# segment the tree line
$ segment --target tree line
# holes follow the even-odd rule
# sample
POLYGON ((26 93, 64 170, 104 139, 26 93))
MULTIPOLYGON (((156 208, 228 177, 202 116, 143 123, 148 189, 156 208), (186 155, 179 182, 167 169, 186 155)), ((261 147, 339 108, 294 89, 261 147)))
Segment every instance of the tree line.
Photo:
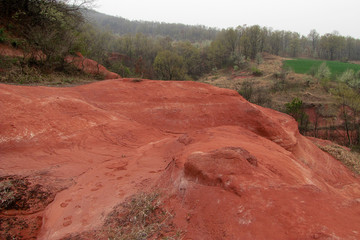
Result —
POLYGON ((352 37, 347 37, 341 36, 338 32, 328 33, 321 36, 316 30, 311 30, 307 36, 302 36, 297 32, 273 30, 265 27, 255 26, 240 26, 236 28, 231 28, 221 31, 217 36, 214 42, 219 45, 218 55, 220 56, 220 52, 225 50, 226 54, 222 53, 227 57, 243 55, 247 58, 254 59, 257 53, 266 52, 279 56, 290 57, 304 57, 317 58, 329 60, 339 60, 343 61, 356 60, 360 60, 360 40, 352 37))
POLYGON ((88 38, 85 45, 88 49, 79 49, 86 55, 99 61, 113 70, 124 76, 144 76, 148 78, 189 79, 196 79, 203 74, 216 68, 233 67, 240 69, 247 66, 249 61, 254 60, 263 52, 286 57, 305 57, 344 61, 355 60, 360 60, 360 40, 350 37, 344 37, 335 32, 321 36, 313 29, 306 37, 294 32, 273 30, 255 25, 253 26, 240 26, 236 28, 230 28, 219 31, 214 39, 203 41, 199 39, 195 42, 188 40, 177 40, 165 35, 152 36, 141 33, 133 34, 115 35, 108 31, 99 31, 94 26, 91 34, 88 29, 82 33, 84 39, 88 38), (170 73, 164 74, 165 68, 159 66, 159 61, 164 58, 178 59, 171 64, 177 64, 177 67, 172 67, 176 74, 170 73), (123 56, 116 61, 109 61, 106 53, 116 52, 123 56), (156 65, 154 59, 158 59, 156 65), (169 50, 167 54, 162 53, 169 50))
POLYGON ((92 10, 88 10, 83 12, 86 19, 94 25, 100 28, 105 29, 111 32, 116 35, 124 35, 129 34, 136 35, 137 33, 141 33, 145 35, 154 37, 161 36, 166 36, 178 41, 183 41, 187 40, 192 42, 196 42, 208 40, 213 40, 216 36, 219 30, 215 28, 212 28, 200 25, 193 26, 177 23, 170 23, 147 21, 131 21, 127 19, 121 17, 117 17, 111 16, 92 10))
POLYGON ((248 62, 257 58, 263 51, 276 55, 290 57, 308 57, 342 61, 355 60, 360 60, 360 39, 342 36, 335 32, 320 36, 314 29, 306 37, 295 32, 275 30, 257 25, 251 26, 246 25, 220 30, 198 26, 132 21, 97 13, 87 9, 92 0, 77 1, 76 6, 71 0, 0 0, 0 7, 1 19, 7 29, 15 32, 18 37, 27 41, 14 41, 14 45, 19 46, 31 55, 40 51, 46 56, 44 59, 32 58, 33 62, 45 64, 51 68, 64 66, 63 57, 70 53, 80 52, 85 56, 93 59, 125 77, 143 77, 155 79, 197 79, 202 75, 216 69, 227 67, 233 67, 239 69, 249 66, 248 62), (95 21, 102 26, 108 26, 110 30, 101 28, 91 21, 95 21), (86 21, 86 17, 94 19, 86 21))

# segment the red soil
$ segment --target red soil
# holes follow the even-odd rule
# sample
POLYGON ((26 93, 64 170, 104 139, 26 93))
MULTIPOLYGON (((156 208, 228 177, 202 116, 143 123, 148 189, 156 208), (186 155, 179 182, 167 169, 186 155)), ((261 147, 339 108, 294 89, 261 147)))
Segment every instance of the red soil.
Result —
MULTIPOLYGON (((121 76, 113 72, 108 71, 103 65, 97 63, 96 61, 83 57, 81 53, 77 53, 76 56, 67 56, 65 59, 66 62, 71 63, 79 69, 86 73, 96 75, 102 75, 106 79, 117 79, 121 76)), ((32 53, 34 57, 39 60, 46 59, 46 55, 45 55, 40 51, 27 54, 29 55, 24 55, 24 52, 20 49, 16 49, 10 46, 4 44, 0 44, 0 55, 3 56, 14 57, 29 58, 32 53)))
POLYGON ((65 59, 66 62, 74 64, 77 68, 87 73, 95 75, 101 75, 106 79, 116 79, 121 77, 117 74, 113 72, 108 71, 104 66, 93 60, 83 57, 81 53, 77 53, 77 55, 75 56, 67 56, 65 59))
POLYGON ((319 149, 308 139, 298 133, 296 122, 287 115, 248 103, 234 91, 193 82, 135 81, 128 79, 117 79, 70 88, 31 87, 0 85, 0 103, 2 107, 0 118, 0 177, 15 176, 25 182, 30 190, 37 184, 43 194, 40 202, 29 199, 27 208, 0 209, 0 217, 8 222, 7 228, 0 224, 0 238, 16 235, 24 238, 51 239, 60 239, 67 236, 101 228, 112 209, 128 197, 140 191, 159 189, 165 194, 163 198, 166 208, 175 214, 173 222, 183 233, 183 239, 360 239, 360 180, 339 162, 319 149), (28 229, 21 224, 21 219, 30 223, 28 229))
POLYGON ((4 56, 15 57, 22 57, 24 56, 23 52, 19 49, 16 49, 10 46, 4 44, 0 44, 0 55, 4 56))

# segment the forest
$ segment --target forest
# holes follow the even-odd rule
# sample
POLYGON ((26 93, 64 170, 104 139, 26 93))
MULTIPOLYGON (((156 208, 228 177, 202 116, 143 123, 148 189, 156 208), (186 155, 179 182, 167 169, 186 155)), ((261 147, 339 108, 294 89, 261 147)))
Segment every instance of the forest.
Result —
POLYGON ((342 36, 335 32, 322 35, 313 30, 305 37, 295 32, 276 30, 256 25, 252 26, 240 25, 236 28, 220 29, 209 28, 204 26, 192 26, 181 24, 170 24, 154 22, 136 21, 131 21, 118 17, 108 16, 88 9, 93 1, 83 1, 75 5, 68 1, 22 0, 14 1, 0 0, 1 18, 0 41, 9 43, 24 50, 31 56, 37 51, 41 50, 47 58, 36 60, 37 64, 47 66, 51 68, 63 68, 62 58, 69 53, 81 52, 85 56, 95 60, 124 77, 142 77, 152 79, 162 79, 177 80, 196 79, 214 69, 219 69, 228 67, 243 68, 248 61, 255 60, 258 54, 264 52, 285 57, 297 57, 330 60, 349 61, 360 60, 360 40, 349 36, 342 36))

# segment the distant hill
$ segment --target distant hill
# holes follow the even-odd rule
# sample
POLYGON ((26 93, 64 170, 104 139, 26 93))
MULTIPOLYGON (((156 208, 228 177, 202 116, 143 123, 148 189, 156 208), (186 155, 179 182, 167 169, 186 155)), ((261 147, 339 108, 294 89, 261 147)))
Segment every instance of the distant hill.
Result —
POLYGON ((159 22, 141 21, 131 21, 127 19, 120 17, 116 17, 108 15, 93 10, 89 10, 85 12, 86 18, 92 23, 97 25, 102 28, 105 28, 111 31, 115 34, 123 35, 127 34, 131 34, 142 33, 149 36, 162 36, 169 37, 175 40, 188 40, 192 42, 211 40, 215 39, 215 37, 219 29, 198 25, 195 26, 182 24, 176 24, 159 22))

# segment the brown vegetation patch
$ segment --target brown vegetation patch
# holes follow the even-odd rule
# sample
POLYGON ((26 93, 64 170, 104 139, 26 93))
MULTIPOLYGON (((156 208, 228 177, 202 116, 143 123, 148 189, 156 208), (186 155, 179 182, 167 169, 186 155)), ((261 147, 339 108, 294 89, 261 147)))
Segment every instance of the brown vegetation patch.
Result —
POLYGON ((104 225, 101 230, 90 231, 75 235, 69 235, 62 240, 78 239, 76 240, 95 239, 121 240, 140 239, 168 239, 170 240, 181 239, 183 232, 177 229, 173 222, 174 215, 165 209, 164 209, 162 201, 160 199, 160 194, 156 192, 150 193, 141 192, 128 198, 125 202, 116 206, 108 216, 104 225))
POLYGON ((28 177, 14 176, 0 177, 0 214, 1 218, 0 225, 0 239, 35 239, 42 224, 42 214, 38 212, 44 209, 49 203, 53 201, 55 194, 42 185, 34 183, 28 177))
POLYGON ((54 198, 55 194, 51 192, 43 186, 39 184, 32 183, 29 179, 25 177, 13 176, 9 176, 5 177, 0 177, 0 198, 1 196, 0 209, 1 211, 12 210, 21 210, 35 212, 44 209, 54 198))
POLYGON ((55 199, 56 193, 64 189, 69 182, 61 180, 61 184, 52 181, 52 179, 46 178, 39 176, 32 176, 28 177, 13 175, 0 177, 0 239, 36 239, 42 225, 43 214, 43 210, 55 199))
POLYGON ((109 239, 179 239, 181 235, 181 231, 177 231, 172 221, 173 215, 162 207, 162 204, 159 193, 141 193, 133 196, 124 203, 116 207, 110 214, 105 224, 105 232, 109 239))
POLYGON ((357 174, 360 174, 360 154, 355 152, 352 152, 340 146, 334 144, 328 145, 323 145, 317 144, 318 147, 322 150, 328 153, 334 157, 336 159, 340 161, 351 170, 357 174))

